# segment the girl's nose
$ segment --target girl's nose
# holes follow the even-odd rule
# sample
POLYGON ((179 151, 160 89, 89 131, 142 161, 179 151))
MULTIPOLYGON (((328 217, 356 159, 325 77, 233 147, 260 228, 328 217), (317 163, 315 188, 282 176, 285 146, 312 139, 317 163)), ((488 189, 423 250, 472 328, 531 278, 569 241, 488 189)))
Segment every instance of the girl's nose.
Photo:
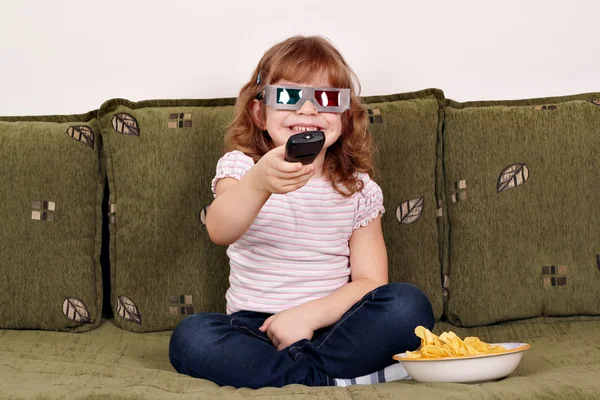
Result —
POLYGON ((297 113, 313 115, 318 114, 318 112, 311 101, 310 100, 306 100, 302 106, 297 111, 297 113))

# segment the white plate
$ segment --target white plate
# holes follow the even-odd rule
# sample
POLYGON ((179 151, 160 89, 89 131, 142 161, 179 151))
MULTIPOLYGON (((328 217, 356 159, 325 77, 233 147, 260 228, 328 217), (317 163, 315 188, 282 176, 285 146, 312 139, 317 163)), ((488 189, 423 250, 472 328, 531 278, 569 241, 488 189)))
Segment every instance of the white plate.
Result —
POLYGON ((445 382, 468 383, 478 383, 500 379, 509 375, 516 369, 522 358, 524 352, 531 347, 526 343, 493 343, 507 349, 507 352, 472 356, 414 359, 406 358, 406 353, 397 354, 393 358, 399 361, 414 380, 421 382, 445 382))

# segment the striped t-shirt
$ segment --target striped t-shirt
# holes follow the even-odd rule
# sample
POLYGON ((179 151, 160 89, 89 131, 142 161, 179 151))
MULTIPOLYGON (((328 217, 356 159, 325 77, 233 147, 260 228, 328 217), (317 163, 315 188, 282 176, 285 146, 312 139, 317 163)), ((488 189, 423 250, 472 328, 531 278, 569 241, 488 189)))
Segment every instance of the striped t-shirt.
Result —
MULTIPOLYGON (((358 173, 364 184, 363 189, 347 199, 335 191, 325 177, 311 179, 300 189, 284 194, 272 194, 244 235, 228 247, 227 254, 230 260, 230 286, 226 294, 228 314, 242 310, 275 313, 327 295, 348 283, 350 274, 349 255, 349 240, 354 230, 367 224, 379 214, 384 214, 383 197, 380 187, 367 174, 358 173)), ((254 164, 253 159, 238 150, 224 154, 217 164, 216 175, 211 184, 213 193, 219 180, 226 177, 240 179, 254 164)))

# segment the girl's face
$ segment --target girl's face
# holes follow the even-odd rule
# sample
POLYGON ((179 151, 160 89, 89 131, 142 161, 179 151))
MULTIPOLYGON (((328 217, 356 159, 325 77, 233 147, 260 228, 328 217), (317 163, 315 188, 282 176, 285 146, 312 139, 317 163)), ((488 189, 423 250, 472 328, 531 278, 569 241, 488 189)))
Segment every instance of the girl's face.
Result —
MULTIPOLYGON (((326 139, 321 155, 325 155, 325 150, 334 143, 340 137, 342 128, 341 113, 321 112, 320 114, 308 99, 298 110, 274 110, 270 107, 266 106, 266 124, 262 120, 260 112, 260 103, 256 99, 251 107, 255 122, 262 129, 267 130, 275 146, 278 147, 285 144, 289 137, 304 130, 319 130, 323 131, 326 139)), ((317 78, 307 82, 294 82, 282 79, 272 84, 296 86, 327 87, 332 87, 328 78, 317 78)))

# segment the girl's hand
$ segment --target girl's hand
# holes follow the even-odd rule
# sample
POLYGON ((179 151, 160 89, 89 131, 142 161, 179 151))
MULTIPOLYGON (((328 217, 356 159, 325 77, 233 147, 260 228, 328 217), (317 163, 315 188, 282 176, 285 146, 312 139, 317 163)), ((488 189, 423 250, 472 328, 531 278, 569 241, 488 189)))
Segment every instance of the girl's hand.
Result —
POLYGON ((268 318, 258 330, 265 332, 277 350, 281 350, 301 339, 306 339, 311 340, 314 334, 314 329, 312 325, 312 321, 306 312, 301 307, 303 306, 298 306, 280 312, 268 318))
POLYGON ((305 185, 314 173, 314 169, 313 165, 303 165, 298 162, 292 163, 285 161, 285 144, 266 153, 258 162, 255 167, 259 168, 259 182, 262 188, 270 193, 281 194, 287 193, 298 189, 305 185))

